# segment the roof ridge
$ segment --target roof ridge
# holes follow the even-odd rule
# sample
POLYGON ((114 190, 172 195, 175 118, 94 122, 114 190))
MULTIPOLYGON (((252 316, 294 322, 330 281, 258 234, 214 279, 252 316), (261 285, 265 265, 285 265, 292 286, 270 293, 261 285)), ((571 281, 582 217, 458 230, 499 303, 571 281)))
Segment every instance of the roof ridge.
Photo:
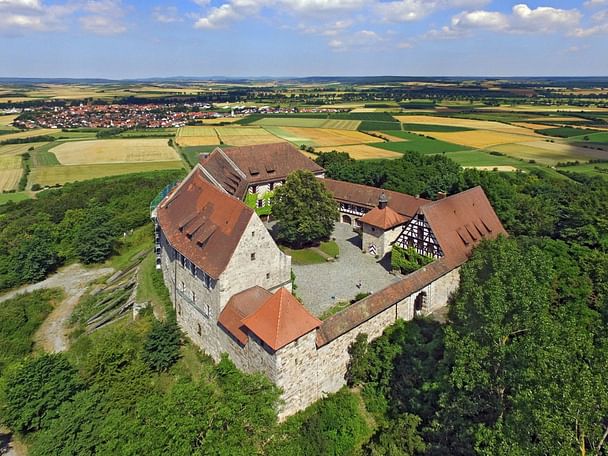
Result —
POLYGON ((224 151, 224 150, 219 147, 218 147, 213 151, 218 151, 235 170, 241 177, 243 179, 247 180, 247 176, 224 151))

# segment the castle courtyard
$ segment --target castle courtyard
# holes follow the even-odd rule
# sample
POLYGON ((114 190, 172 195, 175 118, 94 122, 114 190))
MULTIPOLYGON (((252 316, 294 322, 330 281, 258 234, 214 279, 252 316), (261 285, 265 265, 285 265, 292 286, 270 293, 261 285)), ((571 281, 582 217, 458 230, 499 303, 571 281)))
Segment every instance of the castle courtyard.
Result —
POLYGON ((335 261, 312 265, 291 265, 296 277, 295 281, 297 286, 295 293, 302 300, 304 305, 309 311, 318 316, 338 302, 351 300, 360 292, 372 293, 400 280, 401 277, 390 274, 385 266, 372 256, 362 253, 360 236, 348 224, 336 223, 332 237, 334 237, 340 249, 339 258, 335 261))

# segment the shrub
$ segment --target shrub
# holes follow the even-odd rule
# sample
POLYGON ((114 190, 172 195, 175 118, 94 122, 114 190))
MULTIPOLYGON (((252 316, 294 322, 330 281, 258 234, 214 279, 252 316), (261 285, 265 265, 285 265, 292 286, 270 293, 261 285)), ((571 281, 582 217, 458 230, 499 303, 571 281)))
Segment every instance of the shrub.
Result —
POLYGON ((406 249, 401 248, 395 245, 392 250, 391 257, 391 264, 394 269, 398 269, 404 274, 408 274, 417 270, 433 261, 433 258, 419 254, 414 248, 410 247, 406 249))
POLYGON ((171 319, 165 322, 155 321, 154 325, 147 338, 142 355, 143 361, 153 370, 160 372, 168 370, 179 358, 180 336, 180 331, 175 321, 171 319))

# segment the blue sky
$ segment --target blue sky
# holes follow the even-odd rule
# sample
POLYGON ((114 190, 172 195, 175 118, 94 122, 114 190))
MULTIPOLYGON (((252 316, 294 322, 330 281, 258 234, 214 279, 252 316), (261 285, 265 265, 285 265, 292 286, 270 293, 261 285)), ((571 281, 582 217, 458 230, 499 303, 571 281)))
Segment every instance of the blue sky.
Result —
POLYGON ((594 75, 608 76, 608 0, 549 0, 524 2, 501 0, 186 0, 167 2, 123 0, 0 0, 0 76, 41 77, 93 77, 126 78, 162 76, 213 76, 404 75, 420 76, 447 75, 495 76, 594 75))

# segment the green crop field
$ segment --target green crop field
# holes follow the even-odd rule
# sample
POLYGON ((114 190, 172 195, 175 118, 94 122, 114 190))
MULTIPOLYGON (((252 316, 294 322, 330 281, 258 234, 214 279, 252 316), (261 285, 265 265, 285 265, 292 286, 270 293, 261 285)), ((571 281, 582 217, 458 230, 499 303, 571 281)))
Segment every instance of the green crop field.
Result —
POLYGON ((396 152, 405 153, 411 151, 419 152, 425 154, 434 154, 446 152, 452 152, 466 150, 466 147, 439 140, 432 139, 411 133, 397 130, 380 131, 382 133, 404 139, 406 141, 400 142, 375 143, 370 145, 375 147, 396 152))
POLYGON ((0 193, 0 205, 4 204, 10 201, 17 202, 32 198, 30 194, 25 192, 15 192, 13 193, 0 193))
POLYGON ((560 171, 565 172, 572 172, 579 173, 587 175, 596 176, 600 176, 608 179, 608 163, 593 163, 589 164, 585 164, 574 166, 562 167, 556 168, 560 171))
POLYGON ((326 121, 326 119, 307 118, 285 117, 265 117, 250 124, 251 125, 256 125, 266 127, 271 127, 275 126, 282 127, 306 127, 321 128, 326 121))
POLYGON ((363 120, 358 128, 361 131, 366 131, 389 130, 393 130, 400 129, 401 127, 400 123, 396 121, 381 121, 363 120))
POLYGON ((36 148, 35 150, 29 152, 31 156, 32 164, 35 167, 60 165, 55 154, 49 151, 52 148, 57 146, 60 142, 53 142, 51 143, 45 144, 41 147, 36 148))
POLYGON ((30 174, 30 184, 36 183, 42 186, 62 185, 68 182, 80 181, 94 178, 160 170, 171 169, 179 169, 184 167, 183 161, 178 161, 136 162, 118 163, 114 164, 92 164, 72 165, 50 166, 33 168, 30 174))
POLYGON ((211 145, 213 146, 203 146, 181 147, 179 149, 180 153, 184 156, 185 159, 191 167, 195 167, 199 160, 199 155, 203 153, 209 153, 219 146, 211 145))
POLYGON ((583 136, 588 134, 592 134, 596 132, 596 130, 583 129, 579 128, 567 127, 560 127, 556 128, 550 128, 538 130, 535 130, 535 132, 543 135, 550 136, 558 137, 567 138, 578 136, 583 136))
POLYGON ((608 132, 599 132, 577 136, 573 136, 568 139, 572 140, 581 141, 593 143, 608 143, 608 132))
POLYGON ((418 124, 402 123, 402 129, 408 131, 431 132, 451 132, 472 131, 471 128, 456 126, 442 125, 422 124, 418 124))
POLYGON ((178 129, 176 128, 155 128, 153 129, 135 129, 124 131, 117 135, 117 137, 124 138, 135 138, 158 137, 165 137, 169 138, 174 136, 178 129))

